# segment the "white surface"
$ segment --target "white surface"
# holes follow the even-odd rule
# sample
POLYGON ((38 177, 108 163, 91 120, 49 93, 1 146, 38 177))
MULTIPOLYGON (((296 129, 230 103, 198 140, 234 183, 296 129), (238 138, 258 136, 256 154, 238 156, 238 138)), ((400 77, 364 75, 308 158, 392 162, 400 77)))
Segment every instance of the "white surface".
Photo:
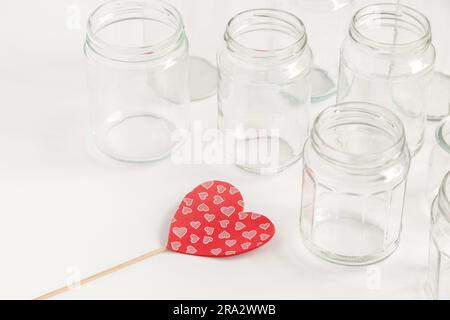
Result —
MULTIPOLYGON (((209 259, 166 253, 62 296, 62 299, 118 298, 159 299, 199 299, 230 298, 239 299, 366 298, 422 298, 427 266, 429 215, 425 199, 427 164, 432 138, 414 160, 407 195, 403 235, 400 247, 393 256, 381 264, 367 268, 350 268, 333 265, 312 256, 301 243, 298 223, 300 206, 301 162, 278 176, 262 177, 249 174, 231 166, 174 165, 170 160, 149 165, 132 165, 116 162, 99 154, 91 144, 88 128, 87 92, 85 86, 82 49, 85 18, 100 1, 78 0, 5 0, 2 4, 0 27, 0 188, 0 298, 31 298, 64 285, 73 273, 72 267, 79 267, 83 277, 164 245, 169 221, 183 195, 198 183, 211 179, 224 179, 238 186, 246 199, 247 209, 269 215, 277 227, 278 233, 272 242, 260 250, 244 256, 222 260, 209 259), (81 29, 73 28, 68 10, 74 4, 81 9, 81 29)), ((193 105, 195 112, 207 116, 213 127, 217 103, 213 98, 193 105)), ((432 137, 432 126, 427 135, 432 137)))

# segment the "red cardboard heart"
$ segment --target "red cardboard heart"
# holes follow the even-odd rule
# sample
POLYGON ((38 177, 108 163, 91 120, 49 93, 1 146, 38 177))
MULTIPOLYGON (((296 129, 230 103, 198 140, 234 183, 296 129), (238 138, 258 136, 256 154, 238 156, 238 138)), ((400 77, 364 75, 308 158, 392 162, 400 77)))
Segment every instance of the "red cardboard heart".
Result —
POLYGON ((178 208, 171 224, 167 248, 172 251, 192 255, 214 257, 227 257, 242 254, 257 249, 272 239, 275 233, 275 228, 272 222, 265 216, 250 212, 244 212, 244 202, 240 191, 229 183, 220 181, 209 181, 198 186, 185 197, 178 208))

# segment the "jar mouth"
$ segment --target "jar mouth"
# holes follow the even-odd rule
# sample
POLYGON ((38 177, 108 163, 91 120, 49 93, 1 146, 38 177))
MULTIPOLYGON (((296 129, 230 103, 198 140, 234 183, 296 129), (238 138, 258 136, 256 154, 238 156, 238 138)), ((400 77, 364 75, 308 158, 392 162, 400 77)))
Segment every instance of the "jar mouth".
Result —
POLYGON ((177 48, 184 36, 184 27, 181 15, 175 7, 162 0, 112 0, 103 4, 94 11, 88 19, 86 45, 102 56, 109 59, 126 62, 141 62, 156 59, 177 48))
POLYGON ((307 42, 306 30, 302 21, 296 16, 286 11, 274 9, 254 9, 242 12, 231 19, 227 26, 224 38, 227 45, 228 49, 244 57, 256 59, 276 59, 281 60, 291 58, 301 53, 306 46, 307 42))
POLYGON ((366 46, 381 53, 392 54, 399 54, 419 50, 424 50, 430 46, 432 38, 431 27, 429 20, 421 13, 415 9, 405 5, 390 3, 385 3, 366 6, 358 11, 353 18, 349 33, 351 38, 356 42, 366 46))
POLYGON ((439 146, 446 152, 450 153, 450 117, 446 117, 448 118, 443 119, 441 124, 440 124, 436 130, 435 137, 436 135, 436 140, 439 146))
POLYGON ((318 154, 331 162, 345 167, 366 169, 382 167, 402 156, 407 148, 404 127, 401 121, 396 115, 386 108, 373 104, 362 102, 348 102, 327 108, 319 115, 315 121, 311 135, 312 145, 318 154))

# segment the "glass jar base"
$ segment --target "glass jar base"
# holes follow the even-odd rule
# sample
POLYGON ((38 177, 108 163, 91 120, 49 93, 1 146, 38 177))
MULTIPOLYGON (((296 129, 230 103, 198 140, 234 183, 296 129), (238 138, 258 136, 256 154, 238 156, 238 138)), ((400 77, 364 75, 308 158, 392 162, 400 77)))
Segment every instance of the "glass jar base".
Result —
POLYGON ((174 150, 182 144, 182 140, 174 140, 176 129, 176 125, 167 120, 152 114, 137 114, 121 119, 105 130, 103 135, 99 135, 97 139, 97 147, 106 155, 116 160, 128 162, 150 162, 164 159, 170 156, 174 150))
POLYGON ((190 89, 191 101, 197 101, 201 100, 206 99, 213 96, 217 91, 217 83, 218 79, 217 70, 210 62, 203 58, 190 56, 189 61, 189 70, 190 68, 189 77, 190 77, 189 81, 190 89))
POLYGON ((428 121, 439 121, 446 117, 446 116, 450 115, 450 75, 445 74, 441 72, 436 72, 432 83, 431 92, 431 100, 429 104, 428 117, 428 121))
POLYGON ((312 95, 312 102, 317 103, 323 101, 327 99, 335 94, 337 89, 336 84, 331 78, 328 73, 324 70, 316 67, 311 72, 310 79, 311 77, 312 95))
POLYGON ((358 221, 355 219, 341 219, 338 221, 326 221, 318 223, 314 231, 314 242, 303 237, 306 247, 315 255, 327 261, 337 264, 351 266, 359 266, 370 265, 381 261, 387 258, 395 252, 399 243, 399 239, 386 248, 383 247, 383 242, 385 235, 382 229, 375 225, 358 221), (363 233, 359 232, 364 229, 363 233))
POLYGON ((256 138, 248 138, 244 140, 240 140, 236 142, 237 160, 237 166, 244 170, 255 174, 264 175, 268 175, 280 173, 298 161, 302 156, 302 154, 295 154, 294 150, 290 144, 283 139, 276 137, 260 137, 256 138))

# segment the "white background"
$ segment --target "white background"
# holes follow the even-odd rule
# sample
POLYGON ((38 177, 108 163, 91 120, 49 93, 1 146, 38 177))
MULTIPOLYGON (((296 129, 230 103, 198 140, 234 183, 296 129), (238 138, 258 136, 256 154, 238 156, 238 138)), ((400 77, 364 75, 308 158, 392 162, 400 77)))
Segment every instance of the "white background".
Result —
MULTIPOLYGON (((333 265, 312 256, 301 243, 298 224, 300 208, 301 162, 277 176, 263 177, 246 173, 232 166, 176 165, 169 160, 148 165, 133 165, 116 162, 98 153, 90 140, 88 124, 88 110, 82 50, 87 15, 101 2, 86 0, 3 0, 0 22, 0 298, 14 298, 29 299, 64 285, 78 267, 83 277, 164 245, 170 218, 184 195, 192 188, 205 180, 218 179, 229 181, 239 187, 246 200, 247 209, 265 214, 276 223, 278 233, 271 243, 257 251, 240 257, 219 260, 164 253, 147 261, 60 297, 64 299, 132 299, 294 299, 335 298, 412 299, 425 297, 423 289, 427 268, 429 217, 425 196, 428 158, 432 144, 433 124, 429 126, 427 144, 413 162, 407 194, 402 242, 397 252, 385 262, 372 267, 352 268, 333 265), (80 9, 80 24, 70 18, 80 9)), ((205 38, 205 54, 215 46, 233 9, 225 10, 230 0, 184 0, 182 11, 188 21, 209 21, 201 28, 212 30, 211 38, 205 38)), ((192 105, 196 114, 201 114, 213 127, 216 114, 216 99, 212 98, 192 105)), ((245 1, 245 7, 262 6, 263 1, 245 1)))

